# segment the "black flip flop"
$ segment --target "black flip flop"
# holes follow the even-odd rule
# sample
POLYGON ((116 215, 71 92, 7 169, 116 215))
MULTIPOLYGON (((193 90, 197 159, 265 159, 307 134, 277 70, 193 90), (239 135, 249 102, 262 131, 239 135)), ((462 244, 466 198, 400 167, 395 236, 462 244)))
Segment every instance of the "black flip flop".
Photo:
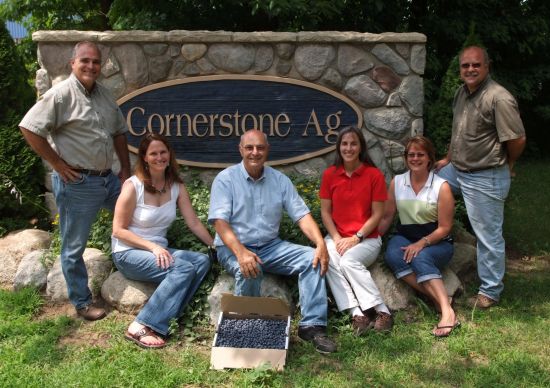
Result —
POLYGON ((437 338, 441 338, 448 337, 454 330, 455 329, 460 327, 462 322, 458 321, 453 325, 445 325, 441 326, 437 325, 436 326, 435 330, 440 329, 452 329, 447 333, 442 335, 438 335, 434 333, 431 333, 437 338))

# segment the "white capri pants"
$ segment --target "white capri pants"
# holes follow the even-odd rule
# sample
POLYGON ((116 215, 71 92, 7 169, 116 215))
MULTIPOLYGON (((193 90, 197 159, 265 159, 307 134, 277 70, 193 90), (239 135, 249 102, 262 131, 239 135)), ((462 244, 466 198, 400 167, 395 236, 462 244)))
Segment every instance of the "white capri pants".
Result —
POLYGON ((380 237, 374 238, 367 238, 355 246, 347 250, 342 256, 337 252, 335 244, 331 237, 328 234, 325 238, 330 259, 329 264, 329 269, 327 273, 327 280, 339 310, 341 311, 359 306, 364 311, 369 309, 377 305, 384 303, 379 290, 367 268, 374 263, 381 249, 382 241, 380 237))

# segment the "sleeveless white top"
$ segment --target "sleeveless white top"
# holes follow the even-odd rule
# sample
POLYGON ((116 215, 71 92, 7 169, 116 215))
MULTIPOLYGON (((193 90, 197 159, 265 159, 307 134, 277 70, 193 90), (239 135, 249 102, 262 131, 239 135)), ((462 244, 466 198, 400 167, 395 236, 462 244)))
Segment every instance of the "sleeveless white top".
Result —
POLYGON ((394 192, 399 221, 397 228, 398 233, 414 241, 418 240, 434 231, 438 226, 438 199, 441 187, 445 180, 431 171, 425 184, 417 195, 413 190, 410 178, 410 170, 405 173, 394 177, 394 192))
MULTIPOLYGON (((144 239, 155 243, 166 248, 168 243, 166 237, 167 230, 176 218, 176 213, 177 201, 179 194, 179 183, 173 183, 170 189, 171 196, 169 201, 160 206, 148 205, 144 203, 144 184, 134 175, 129 178, 133 184, 136 192, 136 206, 128 229, 132 232, 144 239)), ((113 253, 136 248, 128 245, 113 236, 112 241, 112 251, 113 253)))

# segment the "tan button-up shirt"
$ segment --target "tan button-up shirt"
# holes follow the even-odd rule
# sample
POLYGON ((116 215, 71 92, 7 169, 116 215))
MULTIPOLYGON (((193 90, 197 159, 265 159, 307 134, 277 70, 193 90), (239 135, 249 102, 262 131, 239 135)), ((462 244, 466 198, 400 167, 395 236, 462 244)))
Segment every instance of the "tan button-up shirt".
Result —
POLYGON ((88 92, 84 86, 79 82, 75 75, 71 74, 69 78, 57 84, 45 93, 29 111, 19 125, 24 128, 36 134, 45 138, 50 135, 57 151, 60 156, 66 163, 75 168, 99 170, 111 168, 114 150, 113 137, 125 133, 128 129, 124 118, 112 94, 104 87, 96 82, 92 92, 88 92))
POLYGON ((505 89, 488 76, 477 90, 470 94, 465 85, 457 91, 453 104, 453 122, 451 143, 450 147, 451 153, 451 160, 454 166, 461 170, 477 170, 500 166, 504 165, 507 161, 506 148, 504 142, 524 136, 525 132, 519 113, 518 105, 514 97, 505 89))

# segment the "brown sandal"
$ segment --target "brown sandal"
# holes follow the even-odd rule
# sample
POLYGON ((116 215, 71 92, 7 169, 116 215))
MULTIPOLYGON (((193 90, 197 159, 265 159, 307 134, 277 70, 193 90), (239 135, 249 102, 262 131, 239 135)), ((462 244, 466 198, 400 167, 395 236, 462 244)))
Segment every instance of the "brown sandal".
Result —
POLYGON ((134 334, 132 334, 126 331, 125 336, 126 339, 135 343, 139 346, 143 348, 162 348, 166 346, 166 341, 161 344, 147 344, 142 341, 143 338, 149 336, 154 337, 158 339, 161 339, 158 333, 157 333, 148 327, 145 326, 134 334))

